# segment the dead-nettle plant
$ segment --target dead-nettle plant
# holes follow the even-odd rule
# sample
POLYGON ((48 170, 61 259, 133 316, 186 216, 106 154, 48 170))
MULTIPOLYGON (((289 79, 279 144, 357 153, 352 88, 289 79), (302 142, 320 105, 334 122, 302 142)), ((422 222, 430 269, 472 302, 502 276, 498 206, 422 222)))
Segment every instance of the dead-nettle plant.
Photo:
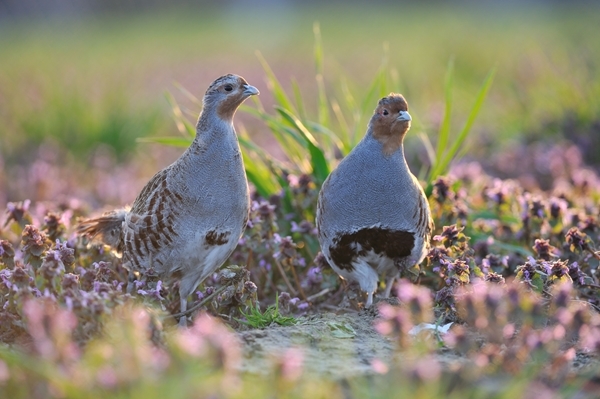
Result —
MULTIPOLYGON (((443 353, 452 352, 453 356, 460 355, 462 361, 445 360, 453 364, 450 368, 454 377, 475 380, 485 375, 523 377, 530 381, 547 381, 554 387, 568 380, 570 363, 580 353, 598 353, 600 342, 600 315, 584 302, 573 299, 577 295, 571 282, 558 282, 550 288, 547 296, 538 295, 516 281, 507 284, 478 280, 472 284, 461 286, 455 294, 459 321, 445 334, 439 338, 444 348, 443 353)), ((375 325, 379 332, 389 337, 403 353, 392 360, 392 367, 409 368, 418 366, 419 361, 406 361, 412 358, 421 359, 439 351, 439 342, 431 329, 417 328, 424 321, 429 322, 433 320, 431 309, 433 293, 425 287, 420 287, 406 281, 400 281, 398 295, 400 306, 392 306, 386 303, 379 304, 380 316, 375 325)), ((442 369, 441 357, 431 356, 430 367, 442 369)))

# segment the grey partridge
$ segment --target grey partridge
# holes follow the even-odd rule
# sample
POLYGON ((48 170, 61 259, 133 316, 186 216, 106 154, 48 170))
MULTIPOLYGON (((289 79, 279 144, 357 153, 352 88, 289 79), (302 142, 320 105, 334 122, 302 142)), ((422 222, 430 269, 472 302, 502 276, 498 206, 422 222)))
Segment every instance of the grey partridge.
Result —
MULTIPOLYGON (((180 280, 179 291, 181 302, 181 313, 186 311, 188 297, 202 281, 222 265, 234 250, 246 226, 249 212, 249 192, 240 149, 233 123, 234 114, 242 102, 259 91, 240 76, 229 74, 217 79, 209 86, 203 98, 203 108, 197 123, 195 138, 188 149, 173 163, 153 176, 136 198, 131 208, 114 211, 97 218, 84 221, 78 227, 79 233, 92 237, 97 237, 123 253, 123 266, 132 271, 144 272, 152 269, 161 275, 171 275, 180 280)), ((187 321, 185 315, 179 319, 180 325, 185 326, 187 321)))
POLYGON ((366 307, 371 306, 380 277, 390 277, 385 295, 389 296, 393 280, 402 271, 419 264, 427 254, 433 227, 428 201, 420 184, 409 168, 404 155, 403 140, 412 123, 407 103, 402 95, 392 93, 380 100, 371 119, 365 136, 328 177, 324 183, 319 194, 316 222, 322 252, 333 269, 344 279, 358 282, 361 290, 367 293, 366 307))

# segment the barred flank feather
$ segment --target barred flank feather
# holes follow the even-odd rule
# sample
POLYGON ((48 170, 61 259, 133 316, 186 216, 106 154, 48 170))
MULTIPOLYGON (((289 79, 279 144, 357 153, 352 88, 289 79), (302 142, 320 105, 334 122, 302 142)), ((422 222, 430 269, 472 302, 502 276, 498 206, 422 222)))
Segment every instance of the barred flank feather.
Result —
MULTIPOLYGON (((79 233, 92 238, 97 237, 121 253, 123 266, 129 270, 133 280, 133 272, 138 271, 142 274, 151 270, 164 278, 170 276, 180 280, 179 289, 182 313, 187 311, 187 299, 201 282, 223 264, 234 250, 245 227, 249 211, 249 192, 238 142, 232 121, 235 111, 249 96, 258 94, 258 90, 238 75, 224 75, 212 84, 203 99, 204 106, 198 121, 196 137, 188 149, 173 163, 154 175, 138 195, 130 209, 117 210, 83 222, 78 227, 79 233)), ((180 325, 185 326, 187 322, 185 316, 180 319, 180 325)), ((127 291, 133 288, 131 279, 127 291)))
POLYGON ((89 219, 82 222, 78 225, 77 230, 79 234, 84 235, 92 239, 98 239, 105 244, 110 246, 117 250, 121 250, 122 242, 122 225, 129 210, 125 209, 122 209, 108 212, 97 218, 89 219))

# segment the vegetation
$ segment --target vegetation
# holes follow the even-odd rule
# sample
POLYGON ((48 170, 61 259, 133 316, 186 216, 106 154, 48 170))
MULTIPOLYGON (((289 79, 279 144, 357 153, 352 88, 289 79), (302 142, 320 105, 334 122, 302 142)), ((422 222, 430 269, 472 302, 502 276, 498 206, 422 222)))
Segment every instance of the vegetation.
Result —
MULTIPOLYGON (((328 397, 409 398, 452 397, 526 397, 532 395, 594 397, 593 377, 598 375, 600 347, 600 251, 600 163, 590 149, 598 132, 598 44, 591 10, 574 8, 556 13, 535 9, 486 15, 484 10, 443 10, 404 7, 370 11, 371 21, 360 8, 342 15, 321 11, 320 25, 312 25, 315 41, 307 34, 314 19, 307 8, 276 37, 260 36, 260 13, 243 32, 220 29, 232 14, 207 13, 205 25, 189 13, 139 16, 126 23, 117 19, 108 27, 102 19, 79 25, 2 26, 0 81, 0 152, 5 167, 0 170, 0 205, 6 208, 0 227, 0 397, 20 398, 139 397, 328 397), (242 366, 253 357, 239 336, 253 328, 285 329, 312 322, 312 316, 361 308, 361 292, 341 282, 319 253, 313 213, 320 183, 361 137, 378 98, 394 90, 406 94, 415 123, 407 138, 407 157, 427 188, 436 230, 432 248, 416 281, 399 280, 394 290, 398 299, 378 304, 374 329, 395 345, 391 359, 371 359, 369 375, 336 381, 317 373, 298 348, 274 355, 262 374, 247 373, 242 366), (103 204, 130 202, 156 167, 159 152, 138 155, 138 149, 161 151, 165 148, 135 143, 136 138, 186 145, 199 109, 197 86, 205 73, 223 69, 219 62, 200 55, 221 53, 226 42, 230 50, 224 58, 242 70, 226 70, 267 82, 260 101, 246 105, 236 117, 249 177, 254 189, 249 226, 225 268, 209 278, 190 300, 198 302, 190 329, 178 330, 173 315, 180 307, 174 280, 149 275, 139 277, 133 293, 126 293, 127 273, 111 249, 74 236, 75 222, 103 204), (164 104, 154 98, 170 84, 160 77, 172 69, 180 82, 164 104), (164 137, 170 123, 164 105, 170 104, 181 136, 164 137), (447 333, 412 332, 420 324, 452 325, 447 333), (177 71, 172 65, 202 65, 201 74, 177 71), (223 33, 216 40, 197 40, 217 30, 223 33), (263 134, 278 144, 265 151, 263 134), (389 34, 401 18, 402 35, 389 34), (258 57, 256 68, 243 68, 258 57), (63 33, 66 28, 77 29, 77 35, 63 33), (309 71, 311 45, 314 73, 309 71), (358 22, 371 24, 363 32, 358 22)), ((358 351, 365 351, 351 325, 331 323, 331 339, 355 340, 358 351)))
POLYGON ((261 312, 259 307, 250 307, 250 312, 242 314, 246 320, 239 321, 254 328, 265 328, 275 324, 286 326, 294 324, 298 321, 293 317, 287 317, 282 315, 279 310, 279 296, 276 294, 275 305, 269 305, 264 312, 261 312))

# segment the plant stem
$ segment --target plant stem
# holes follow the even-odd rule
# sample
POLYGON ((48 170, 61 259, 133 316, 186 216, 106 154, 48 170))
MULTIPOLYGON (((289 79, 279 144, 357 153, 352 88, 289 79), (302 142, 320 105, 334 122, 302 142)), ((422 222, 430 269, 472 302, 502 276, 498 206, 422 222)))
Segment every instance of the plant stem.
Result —
POLYGON ((321 291, 306 298, 307 301, 312 301, 330 292, 331 290, 330 288, 326 288, 321 291))
POLYGON ((276 259, 275 258, 275 262, 286 285, 290 291, 293 295, 297 295, 298 294, 297 292, 292 285, 286 275, 280 262, 276 259))
POLYGON ((303 300, 307 300, 306 294, 305 294, 301 285, 294 266, 293 265, 289 268, 291 268, 294 279, 299 291, 301 296, 303 300))
POLYGON ((171 315, 172 317, 177 318, 188 315, 192 312, 198 309, 203 306, 211 300, 217 295, 224 291, 228 286, 227 285, 221 287, 200 302, 193 306, 189 309, 184 312, 181 312, 171 315))

